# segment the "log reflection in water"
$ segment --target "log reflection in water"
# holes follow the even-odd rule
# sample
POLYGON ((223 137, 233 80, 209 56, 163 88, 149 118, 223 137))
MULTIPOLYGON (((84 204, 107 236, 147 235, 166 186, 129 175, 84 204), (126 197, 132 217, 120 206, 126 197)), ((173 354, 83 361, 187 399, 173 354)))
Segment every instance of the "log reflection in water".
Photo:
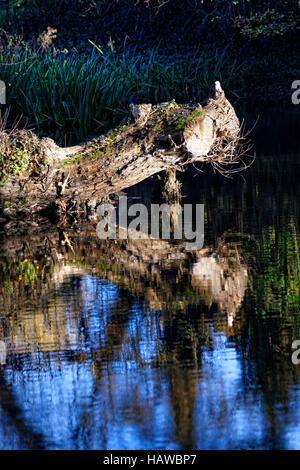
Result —
MULTIPOLYGON (((124 365, 133 361, 139 367, 164 365, 168 380, 176 441, 184 448, 193 448, 193 416, 196 398, 197 374, 201 368, 201 347, 210 341, 209 323, 205 318, 213 313, 218 320, 215 328, 228 332, 232 331, 233 321, 242 301, 247 283, 247 268, 241 261, 241 251, 238 243, 221 240, 217 247, 204 249, 196 252, 187 252, 182 245, 158 240, 101 241, 97 238, 94 225, 90 224, 76 229, 57 229, 5 239, 2 260, 10 268, 6 273, 6 281, 1 288, 2 299, 1 311, 7 314, 0 317, 1 338, 5 339, 10 360, 20 365, 26 358, 25 353, 55 353, 55 362, 81 363, 86 361, 91 365, 95 380, 93 396, 97 396, 97 391, 104 378, 114 387, 114 375, 105 373, 117 359, 124 365), (132 331, 131 314, 136 298, 144 309, 153 344, 152 350, 144 351, 141 331, 136 337, 132 331), (60 351, 65 355, 57 355, 60 351)), ((151 416, 152 403, 143 403, 130 386, 119 404, 114 403, 115 397, 108 397, 110 413, 118 406, 118 413, 128 414, 130 410, 143 425, 151 416)), ((94 421, 93 417, 84 410, 82 419, 94 421)), ((139 317, 138 322, 145 321, 139 317)))
MULTIPOLYGON (((10 271, 3 272, 6 278, 1 288, 2 300, 1 311, 13 313, 4 321, 11 343, 10 347, 21 352, 22 346, 31 349, 54 350, 67 348, 76 342, 78 319, 76 315, 66 315, 63 311, 63 300, 59 289, 67 277, 91 274, 114 283, 143 302, 147 302, 151 310, 167 311, 173 314, 185 311, 193 306, 202 306, 202 311, 218 310, 227 321, 227 328, 232 326, 233 319, 242 301, 247 283, 247 269, 240 259, 238 243, 220 242, 217 247, 188 252, 183 245, 160 240, 98 240, 93 224, 88 224, 76 229, 63 230, 59 229, 17 237, 5 238, 3 264, 7 261, 10 271), (30 266, 33 272, 32 280, 27 278, 25 268, 30 266), (31 308, 35 311, 35 315, 24 314, 31 308)), ((73 296, 69 310, 78 313, 81 307, 82 299, 73 296)))

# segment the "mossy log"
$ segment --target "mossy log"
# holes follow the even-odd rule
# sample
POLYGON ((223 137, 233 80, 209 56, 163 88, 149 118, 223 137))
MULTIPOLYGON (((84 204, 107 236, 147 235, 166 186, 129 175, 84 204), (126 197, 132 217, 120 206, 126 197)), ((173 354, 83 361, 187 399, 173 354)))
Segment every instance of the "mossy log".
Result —
POLYGON ((130 106, 132 115, 129 121, 104 135, 79 146, 64 148, 59 147, 49 138, 38 140, 34 135, 34 144, 38 153, 43 155, 43 161, 47 163, 40 166, 38 172, 9 177, 1 189, 2 199, 24 201, 32 213, 54 205, 63 211, 83 205, 94 207, 96 203, 149 177, 164 170, 181 170, 188 163, 202 161, 230 163, 234 158, 236 144, 239 139, 240 125, 234 109, 225 96, 220 84, 215 82, 215 97, 208 100, 207 105, 179 104, 173 101, 156 105, 146 104, 130 106))

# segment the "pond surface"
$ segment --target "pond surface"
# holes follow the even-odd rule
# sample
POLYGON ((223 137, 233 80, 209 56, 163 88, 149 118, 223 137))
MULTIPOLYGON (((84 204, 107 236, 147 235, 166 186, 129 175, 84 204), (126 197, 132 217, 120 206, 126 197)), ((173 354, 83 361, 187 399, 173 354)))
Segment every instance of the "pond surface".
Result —
MULTIPOLYGON (((205 208, 205 245, 199 252, 186 252, 180 245, 161 241, 101 241, 96 237, 95 224, 89 223, 69 229, 47 225, 42 219, 35 228, 23 233, 14 233, 13 225, 1 239, 0 362, 0 449, 300 449, 300 367, 292 363, 292 342, 300 338, 299 280, 300 276, 299 231, 300 174, 299 157, 299 114, 275 112, 261 118, 253 134, 256 158, 251 168, 231 181, 206 169, 195 177, 197 170, 192 168, 182 176, 184 203, 203 203, 205 208)), ((130 189, 127 196, 150 202, 152 196, 152 181, 130 189)))

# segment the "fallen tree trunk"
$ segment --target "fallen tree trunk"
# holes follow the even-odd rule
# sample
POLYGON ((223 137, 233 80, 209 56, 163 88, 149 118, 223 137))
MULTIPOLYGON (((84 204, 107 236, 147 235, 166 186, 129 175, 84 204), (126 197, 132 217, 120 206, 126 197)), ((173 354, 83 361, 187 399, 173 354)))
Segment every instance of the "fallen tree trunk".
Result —
POLYGON ((34 136, 36 147, 46 161, 37 174, 9 177, 1 191, 3 199, 27 201, 32 212, 46 208, 52 203, 64 211, 82 204, 94 207, 96 203, 155 174, 164 170, 180 170, 188 163, 200 161, 208 161, 214 164, 228 165, 238 158, 236 150, 240 129, 238 118, 232 106, 226 98, 220 84, 215 82, 215 99, 210 99, 205 107, 198 105, 180 105, 173 101, 156 105, 147 104, 131 106, 132 119, 126 125, 122 125, 103 136, 92 140, 80 146, 60 148, 50 138, 45 138, 40 141, 34 136))

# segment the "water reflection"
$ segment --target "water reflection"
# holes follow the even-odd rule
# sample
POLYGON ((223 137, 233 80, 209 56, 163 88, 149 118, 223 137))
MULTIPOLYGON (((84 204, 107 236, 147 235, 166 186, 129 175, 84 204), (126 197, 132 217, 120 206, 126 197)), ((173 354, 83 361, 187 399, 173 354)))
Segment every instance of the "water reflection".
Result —
MULTIPOLYGON (((270 157, 262 151, 245 182, 241 179, 227 182, 221 177, 207 173, 201 181, 201 191, 196 191, 193 175, 184 175, 183 190, 187 196, 185 202, 205 203, 206 217, 206 247, 196 252, 188 252, 180 245, 161 240, 99 241, 93 223, 64 228, 49 226, 42 218, 37 228, 3 237, 0 264, 0 448, 101 449, 151 449, 300 448, 300 416, 298 412, 300 396, 300 367, 291 363, 291 341, 300 338, 299 305, 299 213, 296 182, 299 178, 299 166, 296 154, 273 153, 270 157)), ((145 198, 150 185, 143 185, 145 198)), ((131 195, 140 192, 140 188, 133 188, 131 195)))

